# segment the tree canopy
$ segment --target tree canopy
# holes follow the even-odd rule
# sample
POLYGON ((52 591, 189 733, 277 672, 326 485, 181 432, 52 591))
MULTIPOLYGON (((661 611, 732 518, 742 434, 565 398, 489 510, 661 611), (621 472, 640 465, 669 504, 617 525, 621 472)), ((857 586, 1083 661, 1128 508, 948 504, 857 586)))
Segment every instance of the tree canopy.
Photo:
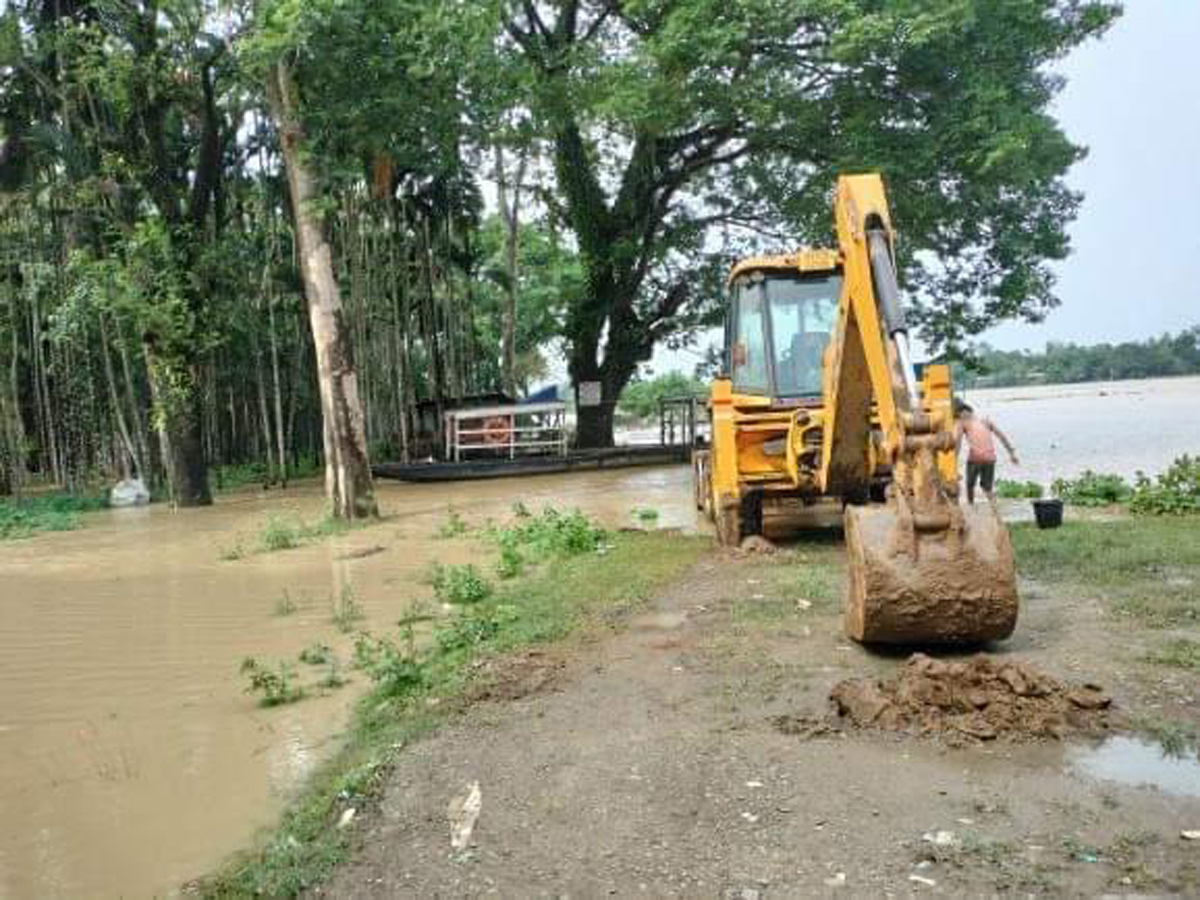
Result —
POLYGON ((831 188, 838 172, 878 168, 887 180, 901 233, 904 274, 926 342, 952 351, 997 320, 1042 317, 1056 302, 1050 265, 1068 252, 1065 229, 1082 201, 1062 179, 1081 154, 1051 116, 1059 60, 1112 23, 1119 5, 1099 0, 482 0, 255 0, 20 0, 0 12, 0 464, 8 490, 30 471, 72 484, 102 472, 138 472, 171 488, 179 502, 206 502, 208 467, 264 461, 275 478, 324 451, 315 342, 307 320, 296 214, 268 89, 271 66, 286 65, 314 195, 300 209, 325 239, 361 394, 365 439, 377 454, 419 453, 418 404, 448 405, 468 394, 529 387, 562 351, 573 382, 600 382, 602 405, 579 409, 579 443, 608 443, 617 397, 657 345, 682 343, 719 317, 724 277, 732 258, 749 251, 831 243, 831 188))

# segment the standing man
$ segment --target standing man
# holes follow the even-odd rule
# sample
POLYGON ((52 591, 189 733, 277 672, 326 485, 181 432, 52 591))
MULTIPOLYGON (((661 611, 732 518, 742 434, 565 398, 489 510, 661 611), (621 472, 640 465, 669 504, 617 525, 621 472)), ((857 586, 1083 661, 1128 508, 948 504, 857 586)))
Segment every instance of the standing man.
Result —
POLYGON ((961 447, 964 437, 969 447, 966 476, 968 502, 973 504, 976 481, 979 482, 990 503, 994 501, 994 483, 996 451, 993 435, 1003 444, 1013 464, 1019 464, 1015 450, 1009 440, 988 418, 976 416, 972 407, 958 399, 954 400, 954 409, 957 420, 956 432, 957 446, 961 447))

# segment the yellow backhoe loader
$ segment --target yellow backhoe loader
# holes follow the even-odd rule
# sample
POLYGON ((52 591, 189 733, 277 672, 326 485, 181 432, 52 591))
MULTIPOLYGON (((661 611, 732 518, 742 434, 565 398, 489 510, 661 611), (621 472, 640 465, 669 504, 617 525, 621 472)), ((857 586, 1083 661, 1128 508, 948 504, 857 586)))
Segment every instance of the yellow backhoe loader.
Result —
POLYGON ((725 370, 711 386, 712 443, 696 453, 693 462, 697 505, 712 516, 721 544, 738 545, 748 536, 764 533, 764 513, 834 500, 842 502, 849 569, 845 622, 848 635, 863 643, 956 645, 1007 638, 1014 629, 1018 608, 1014 561, 1007 531, 991 504, 960 505, 949 367, 928 364, 916 378, 896 277, 895 238, 881 177, 871 174, 840 177, 834 204, 839 250, 802 250, 795 254, 748 258, 734 267, 729 280, 725 370))

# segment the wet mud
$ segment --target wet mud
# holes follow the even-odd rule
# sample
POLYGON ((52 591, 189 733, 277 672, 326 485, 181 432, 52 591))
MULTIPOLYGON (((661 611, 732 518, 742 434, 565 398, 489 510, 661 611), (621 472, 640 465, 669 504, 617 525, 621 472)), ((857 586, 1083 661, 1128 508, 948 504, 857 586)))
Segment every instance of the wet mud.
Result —
POLYGON ((1099 685, 1063 683, 1035 670, 1031 665, 1010 661, 998 661, 982 654, 965 661, 943 661, 915 653, 897 673, 886 679, 857 679, 838 682, 829 695, 844 726, 949 738, 953 741, 1022 741, 1102 734, 1109 730, 1113 716, 1111 699, 1099 685))

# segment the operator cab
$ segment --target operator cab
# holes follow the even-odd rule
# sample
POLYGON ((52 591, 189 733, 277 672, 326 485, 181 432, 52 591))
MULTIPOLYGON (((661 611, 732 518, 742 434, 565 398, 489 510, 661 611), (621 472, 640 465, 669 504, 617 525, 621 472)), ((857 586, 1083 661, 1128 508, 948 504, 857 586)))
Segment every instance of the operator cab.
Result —
POLYGON ((836 325, 842 282, 841 273, 835 270, 803 271, 796 266, 794 262, 788 268, 738 266, 731 278, 728 316, 726 323, 726 363, 735 393, 754 395, 805 405, 822 400, 823 389, 824 354, 836 325))

